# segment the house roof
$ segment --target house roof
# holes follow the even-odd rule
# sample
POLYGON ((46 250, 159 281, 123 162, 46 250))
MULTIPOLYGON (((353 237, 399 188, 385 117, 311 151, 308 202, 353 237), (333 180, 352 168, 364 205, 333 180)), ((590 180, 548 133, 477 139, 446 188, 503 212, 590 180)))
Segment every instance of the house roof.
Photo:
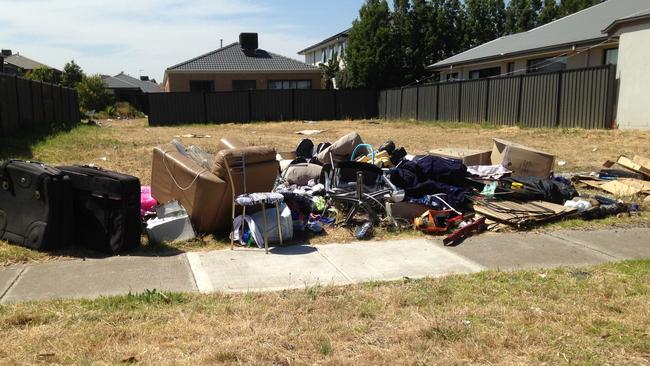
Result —
POLYGON ((608 36, 602 33, 603 29, 616 20, 646 9, 650 6, 650 0, 609 0, 528 31, 501 37, 441 61, 429 66, 430 69, 439 69, 447 66, 495 59, 527 53, 532 51, 547 50, 582 44, 587 44, 606 40, 608 36))
POLYGON ((31 59, 16 53, 9 56, 5 56, 5 63, 13 65, 21 69, 26 70, 32 70, 38 68, 44 67, 50 69, 57 70, 47 65, 31 59))
POLYGON ((350 30, 352 29, 350 28, 347 29, 321 41, 302 50, 297 53, 299 54, 303 54, 312 49, 317 48, 322 45, 329 43, 329 42, 337 40, 341 38, 347 38, 350 30))
POLYGON ((240 72, 283 71, 319 71, 320 69, 302 62, 283 56, 260 49, 256 50, 254 55, 250 56, 246 55, 237 41, 224 47, 175 65, 168 68, 167 71, 175 71, 240 72))
POLYGON ((615 20, 605 28, 602 32, 610 34, 618 28, 621 24, 638 21, 639 20, 650 19, 650 4, 649 2, 648 8, 629 15, 615 20))
POLYGON ((103 78, 107 85, 108 89, 139 89, 145 93, 155 93, 162 92, 162 89, 155 83, 151 81, 144 81, 130 76, 121 72, 120 74, 113 76, 107 76, 103 78))

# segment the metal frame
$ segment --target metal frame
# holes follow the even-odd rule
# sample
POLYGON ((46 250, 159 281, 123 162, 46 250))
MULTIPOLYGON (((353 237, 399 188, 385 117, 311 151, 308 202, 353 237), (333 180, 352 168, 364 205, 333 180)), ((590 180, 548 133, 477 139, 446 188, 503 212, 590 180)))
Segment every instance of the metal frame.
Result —
MULTIPOLYGON (((245 154, 243 153, 238 157, 234 157, 234 163, 242 165, 231 167, 228 158, 224 157, 227 172, 230 183, 232 200, 231 221, 233 233, 235 228, 234 225, 236 208, 237 204, 236 199, 238 196, 236 193, 233 174, 242 176, 243 188, 242 194, 247 194, 247 180, 245 154)), ((268 225, 266 214, 266 203, 260 203, 264 224, 263 233, 265 252, 267 254, 269 253, 268 240, 268 235, 267 231, 268 225)), ((278 228, 278 232, 280 241, 280 245, 283 245, 283 239, 281 223, 280 203, 275 201, 276 213, 276 217, 278 228)), ((246 223, 244 219, 246 215, 246 206, 242 204, 242 230, 246 223)), ((231 250, 234 250, 234 235, 231 235, 231 250)))

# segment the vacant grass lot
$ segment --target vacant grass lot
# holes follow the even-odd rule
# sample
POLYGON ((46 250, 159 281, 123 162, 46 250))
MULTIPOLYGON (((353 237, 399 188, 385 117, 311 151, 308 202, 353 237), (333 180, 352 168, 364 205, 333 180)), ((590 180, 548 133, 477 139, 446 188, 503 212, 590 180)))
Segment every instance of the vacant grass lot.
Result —
POLYGON ((558 160, 566 161, 565 165, 557 167, 557 171, 591 171, 599 168, 605 160, 617 158, 620 154, 650 156, 650 132, 565 129, 523 129, 515 127, 498 127, 487 125, 433 122, 389 121, 370 122, 364 121, 341 121, 312 123, 292 122, 210 125, 186 125, 175 127, 148 127, 145 119, 104 122, 105 127, 80 126, 71 131, 44 138, 36 142, 20 139, 0 139, 0 159, 11 158, 33 159, 52 164, 89 163, 138 176, 144 184, 150 183, 150 170, 153 147, 170 141, 176 136, 188 134, 206 134, 212 137, 203 139, 179 138, 186 144, 196 144, 208 149, 214 148, 219 138, 226 136, 235 136, 252 144, 273 146, 279 151, 291 151, 303 137, 294 133, 306 129, 317 129, 325 132, 310 137, 314 142, 332 141, 351 131, 357 130, 366 141, 376 146, 389 139, 406 148, 409 153, 422 154, 433 148, 444 147, 480 148, 491 149, 493 137, 507 139, 556 154, 558 160))
POLYGON ((630 261, 587 268, 544 271, 490 272, 437 279, 409 280, 344 287, 313 288, 275 293, 209 296, 151 292, 134 295, 77 301, 56 301, 0 306, 0 360, 6 364, 109 364, 134 363, 150 365, 183 364, 269 364, 284 365, 339 364, 382 365, 409 364, 417 365, 446 364, 649 364, 650 357, 650 261, 630 261))
MULTIPOLYGON (((102 127, 82 125, 71 130, 37 138, 0 138, 0 159, 15 158, 41 161, 51 165, 70 164, 91 164, 137 176, 145 184, 150 184, 152 151, 153 147, 170 141, 177 136, 188 134, 210 135, 210 138, 180 138, 186 145, 196 144, 209 150, 214 149, 219 138, 226 136, 235 136, 252 144, 273 146, 279 151, 291 151, 303 137, 294 132, 306 129, 318 129, 324 132, 309 137, 316 142, 331 141, 355 129, 368 142, 376 146, 389 139, 406 148, 409 153, 422 154, 433 148, 454 147, 491 149, 493 137, 504 138, 553 153, 567 164, 556 167, 558 171, 590 171, 598 169, 605 160, 617 158, 620 154, 650 156, 650 132, 562 129, 526 129, 475 124, 403 121, 336 121, 312 123, 292 122, 208 125, 187 125, 175 127, 148 127, 146 119, 102 121, 102 127)), ((94 254, 66 250, 53 253, 39 253, 0 242, 0 265, 29 261, 74 256, 85 256, 94 254)), ((577 220, 557 224, 550 228, 580 228, 649 225, 650 215, 643 214, 632 218, 613 218, 587 223, 577 220)), ((168 248, 144 247, 141 251, 192 250, 223 248, 225 238, 209 236, 190 242, 173 244, 168 248)), ((346 229, 330 229, 328 235, 311 238, 312 243, 338 242, 353 240, 346 229)), ((421 234, 412 232, 394 234, 378 231, 377 239, 399 236, 421 234)))

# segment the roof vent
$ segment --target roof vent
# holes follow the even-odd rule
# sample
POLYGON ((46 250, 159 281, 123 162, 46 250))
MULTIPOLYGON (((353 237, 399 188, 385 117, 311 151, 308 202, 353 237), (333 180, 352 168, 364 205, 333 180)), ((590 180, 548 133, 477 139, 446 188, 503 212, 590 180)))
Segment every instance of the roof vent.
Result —
POLYGON ((7 57, 7 56, 11 56, 12 55, 12 51, 9 49, 2 49, 1 52, 2 56, 7 57))
POLYGON ((149 77, 147 76, 140 76, 140 80, 143 81, 149 81, 149 77))
POLYGON ((240 33, 239 38, 239 42, 242 49, 247 56, 254 56, 255 52, 258 48, 258 33, 240 33))

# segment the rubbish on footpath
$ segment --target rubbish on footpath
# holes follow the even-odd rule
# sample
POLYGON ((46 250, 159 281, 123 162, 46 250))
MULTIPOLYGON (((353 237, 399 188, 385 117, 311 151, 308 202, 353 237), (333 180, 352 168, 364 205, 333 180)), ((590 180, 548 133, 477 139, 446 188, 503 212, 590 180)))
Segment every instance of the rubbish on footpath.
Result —
MULTIPOLYGON (((311 235, 327 235, 332 227, 346 227, 357 240, 364 240, 378 234, 380 230, 410 230, 444 236, 444 245, 459 245, 467 238, 485 231, 522 230, 554 221, 572 218, 591 220, 605 217, 637 214, 650 199, 650 160, 643 157, 621 155, 592 174, 563 172, 557 175, 552 168, 570 166, 566 160, 554 160, 556 155, 495 137, 491 147, 433 147, 424 155, 409 153, 398 141, 387 140, 377 145, 370 144, 356 131, 347 132, 335 140, 317 139, 325 130, 306 129, 295 133, 301 135, 293 146, 254 146, 236 137, 224 137, 205 145, 185 145, 179 139, 203 139, 212 142, 212 136, 196 133, 178 135, 169 143, 153 148, 150 185, 140 187, 140 215, 130 222, 131 226, 144 227, 152 244, 191 239, 199 234, 229 234, 234 244, 268 249, 268 244, 285 245, 309 239, 311 235)), ((5 192, 17 187, 12 176, 13 164, 8 174, 0 173, 1 190, 0 213, 22 207, 18 199, 5 192)), ((73 222, 53 223, 47 225, 73 227, 73 222)))

